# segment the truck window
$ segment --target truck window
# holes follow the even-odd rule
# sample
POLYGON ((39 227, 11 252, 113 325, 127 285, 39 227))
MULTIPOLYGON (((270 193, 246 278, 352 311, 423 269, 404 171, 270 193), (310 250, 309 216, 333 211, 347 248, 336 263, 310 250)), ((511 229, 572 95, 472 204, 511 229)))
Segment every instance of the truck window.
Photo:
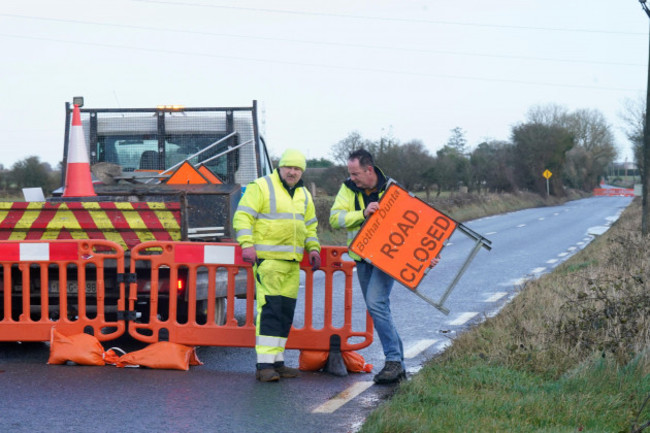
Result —
MULTIPOLYGON (((165 138, 165 167, 159 167, 158 139, 155 135, 103 136, 98 136, 97 145, 97 161, 117 164, 126 172, 142 169, 152 169, 163 170, 173 166, 221 139, 224 135, 184 134, 167 134, 165 138)), ((238 149, 219 157, 204 164, 224 181, 232 177, 238 166, 237 161, 238 149)), ((224 142, 190 159, 190 163, 195 166, 209 158, 225 151, 230 143, 224 142)))

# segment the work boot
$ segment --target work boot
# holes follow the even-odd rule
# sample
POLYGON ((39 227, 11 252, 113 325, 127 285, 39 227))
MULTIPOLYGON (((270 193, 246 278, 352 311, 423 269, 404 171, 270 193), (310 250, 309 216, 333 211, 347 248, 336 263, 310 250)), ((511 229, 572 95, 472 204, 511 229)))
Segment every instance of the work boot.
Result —
POLYGON ((299 369, 288 367, 282 362, 280 363, 274 363, 273 367, 275 371, 279 374, 281 378, 294 378, 299 376, 299 369))
POLYGON ((402 380, 406 379, 406 373, 402 367, 401 362, 397 361, 386 361, 384 368, 373 378, 374 382, 378 384, 389 384, 398 382, 402 380))
POLYGON ((279 381, 280 375, 275 369, 271 368, 265 368, 256 370, 256 379, 262 382, 270 382, 279 381))

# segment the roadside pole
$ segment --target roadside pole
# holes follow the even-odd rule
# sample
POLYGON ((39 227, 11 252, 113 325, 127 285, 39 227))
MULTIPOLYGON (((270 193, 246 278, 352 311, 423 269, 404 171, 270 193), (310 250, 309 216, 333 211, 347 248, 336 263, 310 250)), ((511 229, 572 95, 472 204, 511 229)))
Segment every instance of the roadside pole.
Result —
POLYGON ((542 173, 543 177, 545 177, 546 181, 547 197, 551 196, 550 195, 549 184, 549 180, 552 175, 552 173, 547 169, 542 173))

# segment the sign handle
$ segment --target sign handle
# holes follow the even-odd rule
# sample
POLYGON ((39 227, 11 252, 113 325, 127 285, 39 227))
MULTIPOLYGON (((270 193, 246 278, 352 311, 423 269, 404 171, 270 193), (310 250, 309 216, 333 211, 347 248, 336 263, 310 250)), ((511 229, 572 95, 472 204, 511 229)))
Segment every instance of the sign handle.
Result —
POLYGON ((491 250, 491 241, 485 238, 462 224, 458 224, 458 228, 465 234, 470 237, 475 239, 476 243, 463 264, 452 281, 447 288, 438 302, 434 301, 423 294, 416 289, 412 290, 415 294, 436 308, 444 314, 448 315, 450 311, 443 305, 468 267, 471 262, 481 248, 486 248, 488 251, 491 250))

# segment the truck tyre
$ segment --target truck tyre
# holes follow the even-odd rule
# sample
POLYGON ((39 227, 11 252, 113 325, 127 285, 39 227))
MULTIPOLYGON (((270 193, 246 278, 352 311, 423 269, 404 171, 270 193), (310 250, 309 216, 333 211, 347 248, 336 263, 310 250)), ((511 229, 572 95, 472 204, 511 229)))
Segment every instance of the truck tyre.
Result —
MULTIPOLYGON (((215 324, 220 325, 224 325, 226 322, 226 298, 220 297, 215 299, 215 324)), ((203 324, 207 323, 207 314, 208 300, 201 300, 197 302, 197 323, 203 324)))

